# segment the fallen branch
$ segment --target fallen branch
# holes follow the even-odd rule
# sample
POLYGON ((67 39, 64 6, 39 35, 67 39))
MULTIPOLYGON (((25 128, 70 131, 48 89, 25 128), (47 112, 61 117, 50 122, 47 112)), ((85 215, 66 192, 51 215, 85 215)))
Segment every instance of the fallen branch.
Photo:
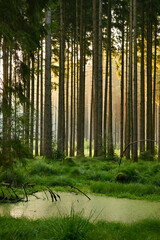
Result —
POLYGON ((76 189, 77 190, 85 196, 90 200, 91 200, 91 198, 85 194, 85 193, 76 187, 75 187, 71 185, 67 185, 71 187, 71 189, 76 189))

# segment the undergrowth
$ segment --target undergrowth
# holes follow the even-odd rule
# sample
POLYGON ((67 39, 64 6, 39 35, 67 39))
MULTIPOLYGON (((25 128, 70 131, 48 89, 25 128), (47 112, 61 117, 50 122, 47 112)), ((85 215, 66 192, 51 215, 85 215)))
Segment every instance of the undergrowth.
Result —
POLYGON ((55 218, 36 220, 35 221, 22 218, 20 219, 16 219, 9 217, 0 217, 0 239, 7 240, 14 240, 12 239, 21 240, 31 239, 38 240, 46 239, 61 240, 114 240, 150 240, 158 240, 160 235, 160 221, 155 219, 151 220, 146 219, 142 221, 130 224, 126 224, 110 222, 104 222, 102 221, 93 223, 79 215, 72 214, 69 216, 64 216, 59 218, 55 218))
POLYGON ((56 160, 49 160, 42 158, 26 159, 26 165, 19 163, 14 164, 13 167, 5 170, 1 169, 0 172, 0 182, 9 182, 15 187, 20 187, 24 184, 31 184, 36 185, 39 190, 39 186, 48 186, 65 191, 67 186, 73 185, 78 187, 83 191, 104 194, 111 196, 144 199, 160 200, 160 164, 155 161, 149 161, 139 160, 138 163, 132 163, 131 161, 123 159, 121 166, 119 167, 118 161, 112 161, 108 159, 90 158, 74 158, 66 161, 56 160))

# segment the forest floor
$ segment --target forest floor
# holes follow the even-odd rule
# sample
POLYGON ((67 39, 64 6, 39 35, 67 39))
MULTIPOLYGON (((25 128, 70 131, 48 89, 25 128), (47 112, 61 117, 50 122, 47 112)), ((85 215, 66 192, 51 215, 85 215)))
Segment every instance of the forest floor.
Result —
MULTIPOLYGON (((67 191, 72 188, 69 186, 74 186, 86 193, 90 193, 103 194, 107 196, 111 196, 120 198, 139 199, 153 200, 160 201, 160 164, 156 161, 150 161, 140 160, 136 163, 132 163, 131 160, 123 159, 121 166, 119 167, 117 158, 115 156, 114 160, 106 160, 98 158, 75 158, 71 159, 69 158, 63 161, 57 160, 50 160, 42 158, 27 159, 25 165, 21 163, 16 163, 12 169, 1 170, 0 175, 0 182, 10 182, 15 187, 20 189, 17 191, 21 191, 20 187, 24 184, 28 183, 27 194, 37 191, 41 191, 43 187, 49 187, 53 190, 58 191, 67 191)), ((1 186, 0 189, 5 187, 1 186)))

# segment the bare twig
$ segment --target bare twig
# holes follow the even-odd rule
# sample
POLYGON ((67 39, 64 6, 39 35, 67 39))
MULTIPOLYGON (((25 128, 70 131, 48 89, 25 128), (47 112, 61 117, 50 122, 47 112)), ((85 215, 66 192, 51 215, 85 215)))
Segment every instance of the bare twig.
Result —
POLYGON ((71 185, 67 185, 70 186, 72 188, 77 190, 85 196, 90 200, 92 199, 88 196, 82 191, 76 187, 75 187, 71 185))

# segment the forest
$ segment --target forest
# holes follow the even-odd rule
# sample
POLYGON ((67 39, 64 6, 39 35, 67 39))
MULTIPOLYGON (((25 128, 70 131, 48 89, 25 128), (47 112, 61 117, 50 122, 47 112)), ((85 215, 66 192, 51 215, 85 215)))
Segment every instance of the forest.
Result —
POLYGON ((160 214, 156 214, 160 206, 160 4, 159 0, 17 0, 0 1, 0 239, 55 239, 59 240, 98 239, 114 239, 118 240, 131 239, 158 239, 160 232, 160 214), (106 205, 110 207, 110 211, 106 209, 106 205), (60 212, 56 213, 56 205, 60 212), (63 208, 69 209, 67 214, 63 208))

